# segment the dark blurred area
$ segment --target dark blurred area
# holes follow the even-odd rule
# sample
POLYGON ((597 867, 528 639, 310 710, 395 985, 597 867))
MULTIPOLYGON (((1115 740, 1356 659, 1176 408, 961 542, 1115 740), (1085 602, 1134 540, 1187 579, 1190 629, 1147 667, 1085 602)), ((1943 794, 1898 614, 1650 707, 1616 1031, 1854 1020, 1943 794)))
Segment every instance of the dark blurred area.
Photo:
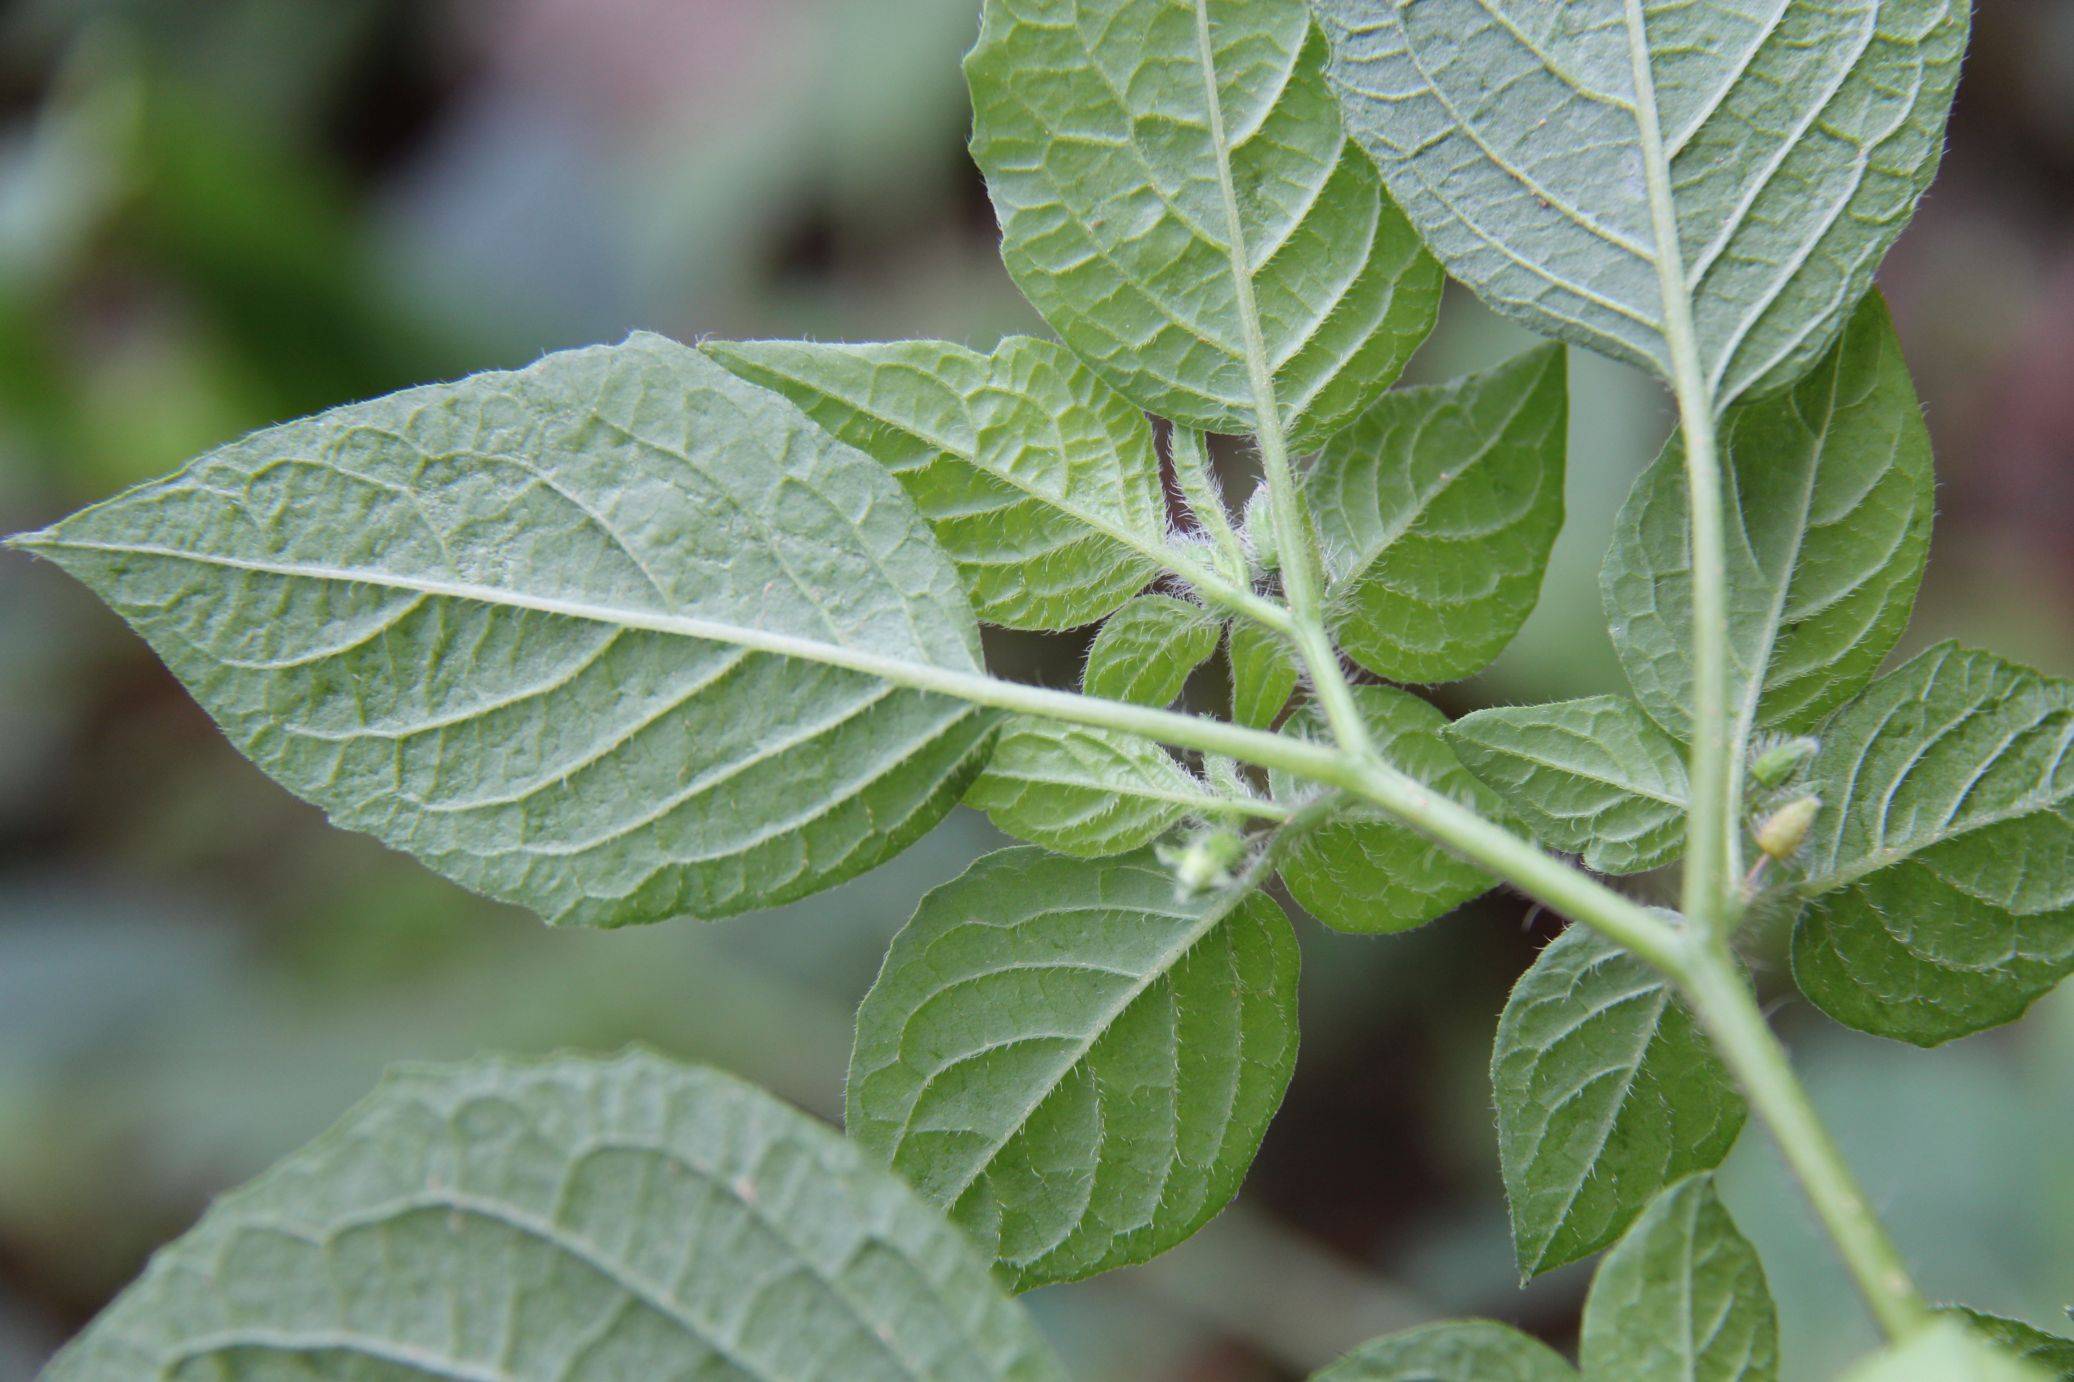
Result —
MULTIPOLYGON (((998 265, 986 193, 962 152, 969 113, 957 61, 978 25, 973 0, 20 0, 0 6, 0 530, 31 528, 256 427, 347 400, 649 328, 678 336, 946 337, 982 345, 1038 324, 998 265)), ((773 915, 608 935, 550 932, 325 823, 245 764, 119 622, 47 567, 0 560, 0 1378, 26 1377, 210 1199, 326 1126, 394 1060, 641 1043, 736 1070, 826 1117, 838 1114, 850 1013, 914 900, 995 839, 969 812, 889 867, 832 894, 773 915)), ((1305 1051, 1286 1107, 1235 1210, 1160 1264, 1029 1298, 1079 1377, 1253 1379, 1295 1376, 1368 1335, 1446 1313, 1504 1317, 1567 1347, 1588 1272, 1573 1267, 1518 1289, 1498 1182, 1486 1064, 1503 995, 1556 925, 1502 892, 1412 937, 1355 941, 1306 923, 1305 1051)), ((2074 3, 1995 0, 1981 8, 1944 174, 1883 273, 1938 443, 1941 487, 1933 564, 1909 647, 1952 636, 2074 674, 2074 3)), ((2011 1028, 1924 1055, 1840 1030, 1792 998, 1776 955, 1759 972, 1824 1108, 1932 1293, 2063 1329, 2074 1280, 2074 992, 2011 1028)), ((1449 711, 1612 688, 1594 577, 1618 501, 1668 425, 1654 386, 1616 365, 1577 358, 1569 525, 1535 620, 1495 670, 1437 696, 1449 711)), ((1872 1333, 1761 1130, 1750 1130, 1725 1175, 1731 1204, 1763 1252, 1786 1321, 1789 1377, 1829 1377, 1872 1333)), ((1523 342, 1458 294, 1413 372, 1434 379, 1491 362, 1523 342)), ((1015 640, 996 649, 1014 673, 1063 685, 1074 675, 1072 641, 1015 640)))

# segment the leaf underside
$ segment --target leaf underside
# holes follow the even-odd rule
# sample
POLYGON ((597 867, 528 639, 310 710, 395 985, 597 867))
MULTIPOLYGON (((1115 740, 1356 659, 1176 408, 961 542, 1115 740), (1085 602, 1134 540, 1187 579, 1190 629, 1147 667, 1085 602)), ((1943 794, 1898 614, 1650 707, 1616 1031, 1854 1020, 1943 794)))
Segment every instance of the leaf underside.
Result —
POLYGON ((1010 835, 1071 856, 1094 857, 1124 853, 1150 842, 1189 814, 1212 809, 1222 800, 1159 744, 1137 736, 1017 716, 1003 727, 988 765, 966 797, 966 804, 986 811, 997 828, 1010 835))
POLYGON ((1838 1382, 2052 1382, 2052 1373, 2035 1361, 2022 1359, 1962 1321, 1949 1318, 1932 1323, 1849 1370, 1838 1382))
POLYGON ((1160 708, 1168 707, 1178 698, 1189 676, 1214 654, 1220 640, 1220 623, 1200 606, 1167 595, 1143 595, 1123 606, 1103 624, 1090 648, 1081 688, 1086 695, 1160 708))
POLYGON ((894 943, 880 977, 860 1009, 846 1103, 851 1138, 898 1169, 979 1241, 1018 1290, 1148 1260, 1185 1239, 1224 1207, 1236 1190, 1289 1081, 1295 1055, 1297 952, 1289 921, 1265 894, 1230 892, 1177 899, 1172 873, 1144 854, 1091 866, 1025 847, 986 856, 958 879, 930 893, 894 943))
POLYGON ((1300 674, 1295 651, 1282 637, 1246 620, 1234 620, 1227 634, 1227 654, 1231 679, 1232 715, 1234 722, 1250 728, 1271 729, 1295 692, 1300 674))
POLYGON ((1483 1319, 1426 1325, 1373 1340, 1313 1376, 1312 1382, 1576 1382, 1578 1374, 1555 1350, 1507 1325, 1483 1319))
POLYGON ((405 1069, 330 1131, 249 1186, 224 1197, 52 1364, 53 1382, 171 1377, 500 1378, 755 1376, 809 1379, 1050 1379, 1064 1376, 1024 1313, 994 1285, 962 1234, 840 1135, 734 1078, 637 1053, 606 1061, 584 1058, 405 1069))

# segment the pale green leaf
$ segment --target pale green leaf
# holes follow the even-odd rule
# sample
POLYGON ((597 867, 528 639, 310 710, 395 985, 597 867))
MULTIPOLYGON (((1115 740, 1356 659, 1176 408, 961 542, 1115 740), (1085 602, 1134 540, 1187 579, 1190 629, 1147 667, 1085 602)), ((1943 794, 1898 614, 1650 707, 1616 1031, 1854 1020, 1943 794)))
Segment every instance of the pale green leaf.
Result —
POLYGON ((1576 1382, 1578 1375, 1556 1351, 1507 1325, 1489 1321, 1471 1320, 1433 1324, 1374 1339, 1315 1375, 1312 1382, 1576 1382))
POLYGON ((967 804, 987 812, 997 828, 1017 838, 1082 858, 1118 854, 1140 847, 1191 814, 1212 814, 1236 805, 1233 799, 1210 788, 1155 742, 1136 736, 1019 716, 1006 722, 986 769, 967 795, 967 804))
POLYGON ((1143 415, 1055 343, 1020 337, 1004 340, 990 357, 942 341, 849 345, 772 341, 706 343, 704 351, 741 377, 785 395, 832 435, 874 457, 898 478, 957 567, 980 618, 1006 627, 1058 630, 1091 623, 1115 609, 1156 575, 1167 546, 1164 500, 1150 427, 1143 415))
POLYGON ((623 344, 554 355, 525 370, 422 388, 259 433, 18 543, 61 564, 95 590, 144 635, 243 752, 338 823, 407 850, 462 884, 565 922, 606 925, 733 913, 795 899, 870 868, 921 835, 955 803, 980 767, 993 717, 959 701, 901 688, 978 672, 977 626, 955 576, 910 503, 880 466, 822 433, 786 401, 659 337, 638 336, 623 344))
POLYGON ((1974 1332, 1998 1346, 2012 1356, 2041 1369, 2054 1382, 2074 1382, 2074 1340, 2039 1329, 2023 1322, 1959 1306, 1945 1311, 1968 1322, 1974 1332))
POLYGON ((2016 1357, 1958 1320, 1944 1319, 1923 1328, 1849 1370, 1839 1382, 2052 1382, 2052 1374, 2039 1364, 2016 1357))
POLYGON ((1602 696, 1533 706, 1494 708, 1472 713, 1449 726, 1450 739, 1466 767, 1501 794, 1541 840, 1556 849, 1581 855, 1589 868, 1623 875, 1662 866, 1681 852, 1689 789, 1684 751, 1628 697, 1602 696))
POLYGON ((1519 1264, 1527 1276, 1582 1258, 1613 1241, 1664 1187, 1686 1175, 1718 1166, 1734 1142, 1747 1114, 1741 1097, 1692 1017, 1656 970, 1585 927, 1572 926, 1544 951, 1515 987, 1501 1018, 1492 1060, 1501 1159, 1519 1264))
POLYGON ((980 41, 965 63, 976 115, 972 149, 1003 225, 1003 257, 1020 287, 1067 343, 1144 408, 1205 432, 1258 432, 1253 363, 1265 369, 1284 427, 1298 444, 1322 441, 1394 379, 1434 323, 1442 277, 1384 191, 1373 164, 1347 141, 1323 69, 1326 49, 1301 0, 986 0, 980 41))
MULTIPOLYGON (((1886 307, 1876 294, 1867 296, 1842 339, 1812 373, 1784 393, 1733 407, 1722 421, 1724 510, 1726 515, 1731 710, 1738 744, 1757 728, 1808 729, 1867 684, 1906 626, 1928 555, 1934 496, 1931 443, 1886 307)), ((1601 579, 1615 649, 1644 708, 1680 739, 1690 735, 1692 615, 1689 515, 1683 445, 1675 438, 1637 483, 1622 509, 1601 579)))
POLYGON ((1232 719, 1241 725, 1259 729, 1271 728, 1293 695, 1300 675, 1295 650, 1278 634, 1244 619, 1232 622, 1226 641, 1232 692, 1232 719))
POLYGON ((1582 1326, 1581 1363, 1587 1377, 1625 1382, 1769 1382, 1778 1376, 1777 1317, 1759 1257, 1722 1206, 1709 1176, 1694 1176, 1660 1194, 1601 1264, 1588 1295, 1582 1326))
POLYGON ((1160 708, 1168 707, 1176 700, 1189 676, 1215 653, 1219 639, 1219 622, 1199 605, 1169 596, 1153 594, 1137 597, 1105 621, 1090 648, 1081 686, 1085 694, 1160 708))
POLYGON ((1335 637, 1352 658, 1380 676, 1404 682, 1448 682, 1480 671, 1510 642, 1537 603, 1550 552, 1563 520, 1568 403, 1564 352, 1551 345, 1448 385, 1388 391, 1325 447, 1305 477, 1305 496, 1315 518, 1328 575, 1327 616, 1335 637))
POLYGON ((804 1379, 1050 1379, 1064 1376, 1024 1314, 990 1279, 985 1263, 937 1212, 833 1130, 721 1073, 632 1053, 609 1061, 566 1056, 535 1064, 492 1062, 400 1070, 337 1126, 250 1185, 225 1197, 151 1265, 50 1369, 52 1380, 172 1378, 506 1379, 760 1377, 804 1379))
POLYGON ((1288 921, 1270 898, 1242 888, 1181 899, 1171 874, 1146 855, 1090 865, 1023 847, 985 856, 959 879, 930 893, 898 938, 861 1009, 848 1087, 850 1136, 890 1162, 975 1236, 1019 1290, 1145 1260, 1188 1238, 1233 1196, 1287 1085, 1296 1051, 1297 949, 1288 921))
POLYGON ((1826 803, 1804 853, 1809 904, 1793 937, 1793 971, 1802 989, 1831 1016, 1861 1030, 1929 1046, 2014 1019, 2074 967, 2074 683, 2051 679, 1993 656, 1948 644, 1932 649, 1879 681, 1825 726, 1808 782, 1826 803))
MULTIPOLYGON (((1293 843, 1285 856, 1281 874, 1292 896, 1311 914, 1336 929, 1365 934, 1399 932, 1427 923, 1490 889, 1496 880, 1404 824, 1369 804, 1349 803, 1293 843)), ((1393 687, 1357 686, 1353 695, 1381 756, 1393 766, 1442 794, 1492 817, 1506 818, 1503 802, 1464 767, 1446 738, 1446 718, 1427 702, 1393 687)), ((1315 706, 1306 706, 1286 724, 1284 732, 1307 738, 1325 737, 1323 718, 1315 706)), ((1292 806, 1313 794, 1309 787, 1278 774, 1272 780, 1277 799, 1292 806)))
POLYGON ((1673 337, 1689 339, 1707 404, 1718 406, 1793 381, 1833 342, 1935 171, 1970 20, 1967 0, 1570 0, 1315 0, 1336 49, 1332 68, 1354 137, 1379 161, 1393 194, 1450 270, 1498 310, 1534 328, 1670 375, 1673 337))

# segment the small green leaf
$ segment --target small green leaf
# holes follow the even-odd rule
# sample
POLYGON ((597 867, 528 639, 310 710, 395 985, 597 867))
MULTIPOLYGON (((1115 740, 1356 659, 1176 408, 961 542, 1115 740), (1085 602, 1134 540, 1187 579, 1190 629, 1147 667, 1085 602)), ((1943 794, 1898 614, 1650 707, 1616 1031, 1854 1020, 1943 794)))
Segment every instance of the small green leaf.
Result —
POLYGON ((1178 899, 1173 876, 1145 854, 1092 866, 1027 847, 986 855, 960 878, 930 893, 897 939, 860 1012, 848 1088, 848 1131, 862 1146, 888 1160, 978 1239, 1018 1290, 1147 1260, 1187 1238, 1223 1208, 1237 1189, 1287 1085, 1296 1049, 1297 948, 1288 921, 1270 898, 1244 889, 1178 899))
POLYGON ((1581 1363, 1587 1377, 1625 1382, 1769 1382, 1778 1375, 1777 1317, 1759 1258, 1722 1206, 1707 1175, 1684 1180, 1659 1195, 1599 1267, 1589 1292, 1582 1326, 1581 1363))
POLYGON ((1233 434, 1259 432, 1250 362, 1256 344, 1294 445, 1321 442, 1393 380, 1434 323, 1442 275, 1384 192, 1373 164, 1346 141, 1323 71, 1325 46, 1301 0, 986 0, 980 40, 965 64, 976 116, 972 148, 1003 226, 1003 258, 1019 286, 1065 341, 1143 408, 1199 430, 1233 434), (1244 304, 1248 293, 1257 308, 1258 343, 1244 304))
POLYGON ((1838 1382, 2052 1382, 2052 1374, 2035 1363, 2019 1359, 1958 1320, 1944 1319, 1925 1327, 1849 1370, 1838 1382))
MULTIPOLYGON (((1738 744, 1760 728, 1806 729, 1866 686, 1905 628, 1927 560, 1934 495, 1931 445, 1890 318, 1877 293, 1868 295, 1835 348, 1792 390, 1730 409, 1721 426, 1731 659, 1731 710, 1738 744)), ((1623 505, 1601 579, 1615 649, 1645 709, 1681 740, 1690 735, 1692 617, 1689 519, 1682 443, 1675 437, 1623 505)))
POLYGON ((146 1377, 496 1378, 521 1380, 749 1376, 813 1379, 1050 1379, 1064 1376, 1023 1311, 990 1280, 985 1263, 935 1210, 836 1132, 731 1077, 640 1053, 605 1061, 566 1055, 536 1064, 494 1063, 401 1069, 338 1125, 249 1186, 225 1196, 51 1365, 53 1382, 129 1382, 146 1377))
POLYGON ((1190 675, 1217 650, 1220 622, 1198 605, 1166 595, 1143 595, 1122 607, 1103 624, 1090 648, 1081 686, 1085 694, 1159 708, 1172 705, 1190 675))
POLYGON ((1017 716, 1004 726, 988 766, 967 795, 966 804, 987 812, 997 828, 1017 838, 1082 858, 1124 853, 1144 845, 1191 813, 1207 813, 1230 805, 1156 743, 1137 736, 1017 716))
POLYGON ((2074 1382, 2074 1340, 2042 1330, 2022 1322, 1963 1307, 1955 1307, 1944 1312, 1965 1320, 1975 1333, 1990 1341, 2014 1357, 2041 1369, 2055 1382, 2074 1382))
POLYGON ((1450 739, 1464 763, 1483 781, 1500 792, 1543 841, 1555 849, 1581 854, 1589 868, 1623 875, 1663 866, 1681 853, 1689 789, 1684 751, 1628 697, 1602 696, 1533 706, 1492 708, 1463 717, 1449 728, 1450 739))
POLYGON ((1880 680, 1828 724, 1808 776, 1810 789, 1827 803, 1804 850, 1810 902, 1795 931, 1792 967, 1802 990, 1831 1016, 1863 1031, 1929 1046, 2014 1019, 2074 967, 2074 683, 2051 679, 1998 658, 1947 644, 1933 649, 1880 680))
POLYGON ((1450 271, 1498 310, 1533 328, 1672 376, 1673 338, 1691 347, 1711 409, 1794 381, 1828 349, 1934 175, 1969 26, 1966 0, 1767 0, 1766 4, 1692 3, 1687 0, 1570 0, 1558 7, 1479 0, 1313 0, 1335 48, 1330 74, 1346 105, 1349 133, 1378 160, 1393 194, 1450 271))
POLYGON ((1684 1176, 1718 1166, 1735 1141, 1747 1113, 1740 1095, 1693 1019, 1655 970, 1585 927, 1572 926, 1544 951, 1515 987, 1501 1018, 1492 1060, 1501 1160, 1519 1265, 1527 1277, 1582 1258, 1613 1241, 1664 1187, 1684 1176))
POLYGON ((1576 1382, 1578 1375, 1565 1359, 1547 1346, 1507 1325, 1489 1321, 1473 1320, 1428 1325, 1374 1339, 1315 1375, 1311 1382, 1576 1382))
MULTIPOLYGON (((1281 873, 1292 895, 1311 914, 1336 929, 1365 934, 1398 932, 1422 925, 1489 890, 1496 880, 1409 827, 1365 804, 1348 804, 1290 846, 1281 873)), ((1445 796, 1497 818, 1506 816, 1502 801, 1465 769, 1446 739, 1446 718, 1424 700, 1392 687, 1355 686, 1355 701, 1383 759, 1445 796)), ((1289 721, 1284 732, 1307 738, 1324 737, 1324 721, 1315 706, 1307 706, 1289 721)), ((1271 779, 1276 798, 1292 807, 1313 794, 1309 787, 1277 774, 1271 779)))
POLYGON ((1153 579, 1168 542, 1158 463, 1147 419, 1068 353, 1052 343, 1021 337, 1004 340, 991 357, 943 342, 840 345, 774 341, 707 343, 704 351, 741 377, 786 396, 833 436, 877 459, 898 478, 954 561, 982 620, 1013 628, 1058 630, 1091 623, 1112 611, 1153 579))
POLYGON ((1234 621, 1228 630, 1227 651, 1232 687, 1232 717, 1238 724, 1257 729, 1271 729, 1294 693, 1300 675, 1294 649, 1280 635, 1243 619, 1234 621))
POLYGON ((421 388, 258 433, 16 543, 53 560, 96 591, 142 634, 243 752, 342 826, 371 833, 468 887, 568 923, 605 926, 740 913, 796 899, 868 870, 919 837, 952 807, 979 770, 996 716, 896 682, 980 671, 978 629, 955 574, 905 495, 879 465, 823 433, 789 403, 662 337, 637 336, 624 344, 555 354, 524 370, 421 388))
POLYGON ((1401 389, 1386 393, 1326 446, 1309 471, 1303 488, 1319 532, 1329 579, 1327 617, 1348 655, 1377 675, 1405 682, 1449 682, 1483 669, 1509 643, 1534 608, 1563 514, 1568 409, 1565 354, 1560 347, 1543 347, 1489 371, 1442 386, 1401 389))

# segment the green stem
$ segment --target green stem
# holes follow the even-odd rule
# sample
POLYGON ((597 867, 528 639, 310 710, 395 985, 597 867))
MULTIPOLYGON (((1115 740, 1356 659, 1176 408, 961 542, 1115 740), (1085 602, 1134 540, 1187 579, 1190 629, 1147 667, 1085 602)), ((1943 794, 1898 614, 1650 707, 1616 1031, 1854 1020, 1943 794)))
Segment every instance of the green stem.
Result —
POLYGON ((1767 1023, 1753 993, 1725 945, 1716 938, 1697 948, 1680 981, 1703 1027, 1768 1127, 1874 1314, 1889 1337, 1898 1340, 1931 1319, 1931 1308, 1914 1284, 1908 1268, 1793 1071, 1787 1053, 1767 1023))

